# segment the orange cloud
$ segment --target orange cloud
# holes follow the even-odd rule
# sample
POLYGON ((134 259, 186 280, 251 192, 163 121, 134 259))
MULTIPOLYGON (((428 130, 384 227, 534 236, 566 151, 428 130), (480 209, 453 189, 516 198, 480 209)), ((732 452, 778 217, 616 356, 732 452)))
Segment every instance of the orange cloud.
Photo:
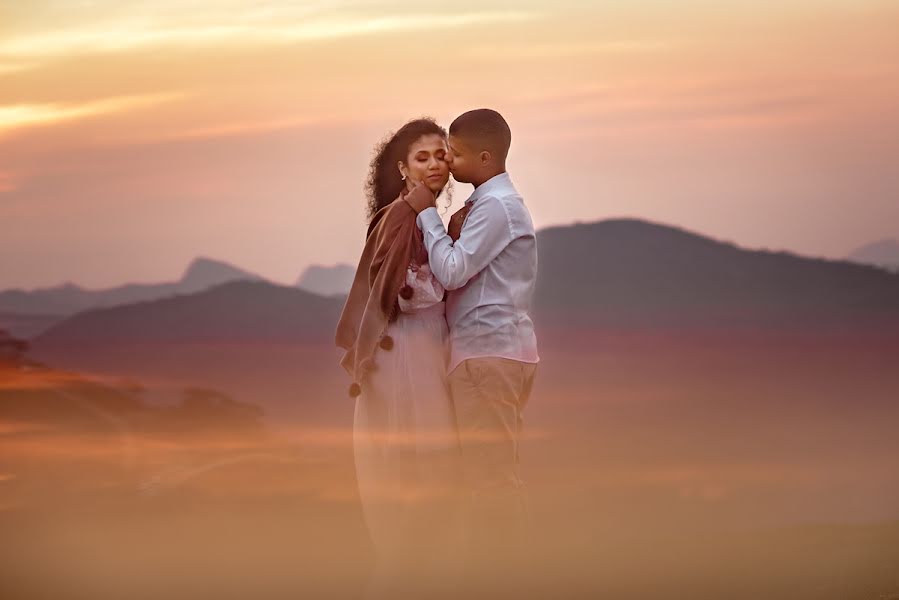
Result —
POLYGON ((479 45, 467 48, 462 52, 463 56, 484 60, 503 61, 529 59, 555 59, 565 57, 587 58, 596 54, 619 54, 664 51, 670 50, 674 44, 668 41, 644 39, 593 41, 574 41, 560 40, 556 42, 536 43, 530 42, 479 45))
POLYGON ((119 96, 81 103, 47 103, 21 104, 0 106, 0 136, 13 130, 26 127, 46 125, 83 118, 135 109, 171 101, 185 95, 181 93, 157 93, 139 95, 119 96))
POLYGON ((6 62, 0 62, 0 75, 10 74, 28 70, 37 66, 33 63, 15 62, 4 63, 6 62))
POLYGON ((235 18, 235 15, 210 14, 199 24, 184 25, 176 23, 186 15, 175 15, 169 22, 137 17, 92 28, 83 27, 26 33, 10 37, 0 43, 0 56, 17 57, 63 57, 79 54, 118 52, 156 46, 192 46, 214 44, 242 45, 251 44, 265 45, 317 41, 365 35, 408 31, 433 30, 511 21, 532 20, 536 14, 520 11, 475 11, 458 13, 402 13, 389 15, 341 14, 300 18, 275 12, 254 21, 235 18))

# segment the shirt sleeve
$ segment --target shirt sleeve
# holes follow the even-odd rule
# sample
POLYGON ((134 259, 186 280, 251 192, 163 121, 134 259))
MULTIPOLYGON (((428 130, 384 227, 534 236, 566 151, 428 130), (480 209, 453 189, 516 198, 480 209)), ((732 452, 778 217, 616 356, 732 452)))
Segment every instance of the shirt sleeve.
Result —
POLYGON ((502 203, 493 198, 486 196, 479 199, 469 213, 458 240, 454 243, 447 233, 436 209, 431 207, 419 213, 417 220, 422 231, 432 273, 446 289, 453 290, 461 288, 473 277, 487 266, 512 240, 511 228, 509 218, 502 203))

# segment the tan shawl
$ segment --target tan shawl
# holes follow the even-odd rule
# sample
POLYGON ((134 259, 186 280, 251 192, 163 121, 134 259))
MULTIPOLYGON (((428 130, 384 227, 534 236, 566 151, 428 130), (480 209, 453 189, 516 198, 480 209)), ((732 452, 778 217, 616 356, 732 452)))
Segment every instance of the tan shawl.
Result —
POLYGON ((387 351, 393 348, 393 340, 385 334, 389 322, 395 320, 399 311, 397 298, 402 289, 405 298, 411 290, 405 283, 406 270, 411 261, 420 264, 427 259, 421 233, 416 224, 416 213, 404 199, 405 190, 397 199, 377 212, 372 219, 353 282, 338 323, 335 337, 336 345, 346 350, 340 365, 354 378, 349 394, 356 397, 361 393, 366 375, 375 368, 374 354, 377 348, 387 351))

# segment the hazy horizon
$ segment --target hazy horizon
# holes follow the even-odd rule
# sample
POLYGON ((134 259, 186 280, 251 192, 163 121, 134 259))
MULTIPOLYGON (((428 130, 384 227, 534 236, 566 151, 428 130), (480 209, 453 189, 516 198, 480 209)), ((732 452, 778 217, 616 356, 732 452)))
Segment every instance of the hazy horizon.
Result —
MULTIPOLYGON (((301 268, 292 279, 280 280, 268 277, 253 268, 243 264, 221 259, 208 254, 198 254, 186 262, 178 272, 172 273, 169 277, 157 280, 146 280, 131 278, 126 280, 110 282, 104 285, 96 286, 84 285, 70 277, 53 283, 25 288, 21 286, 9 286, 0 281, 0 292, 12 290, 33 291, 69 285, 74 285, 86 290, 102 290, 127 285, 149 285, 170 283, 180 281, 197 262, 210 262, 223 265, 244 271, 253 275, 257 275, 272 283, 288 286, 297 286, 300 278, 309 270, 315 268, 333 269, 342 266, 354 267, 356 260, 338 261, 329 263, 317 262, 310 262, 301 268)), ((675 227, 688 233, 724 243, 733 243, 742 250, 779 252, 783 251, 810 259, 843 260, 863 265, 872 265, 877 261, 868 262, 846 256, 828 257, 804 255, 785 248, 749 248, 732 240, 724 240, 714 236, 681 227, 647 221, 648 223, 670 227, 675 227)), ((567 227, 584 224, 593 224, 608 220, 616 220, 615 216, 604 219, 585 221, 578 220, 574 222, 548 226, 537 230, 559 227, 567 227)), ((620 217, 616 219, 631 219, 644 220, 635 217, 620 217)), ((893 240, 879 240, 880 243, 893 240)))

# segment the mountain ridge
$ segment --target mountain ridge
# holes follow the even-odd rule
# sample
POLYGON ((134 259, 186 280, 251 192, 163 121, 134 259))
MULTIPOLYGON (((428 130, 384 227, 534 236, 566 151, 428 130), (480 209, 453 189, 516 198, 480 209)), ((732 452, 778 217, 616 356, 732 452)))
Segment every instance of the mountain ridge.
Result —
POLYGON ((24 316, 49 315, 69 316, 83 310, 96 307, 106 307, 161 298, 180 293, 193 293, 214 285, 237 279, 259 281, 266 280, 260 276, 236 267, 229 263, 200 256, 191 261, 179 280, 172 282, 150 283, 127 283, 109 288, 95 289, 86 289, 69 281, 57 286, 29 290, 15 289, 0 291, 0 312, 13 313, 24 316))
MULTIPOLYGON (((543 230, 538 233, 539 265, 532 315, 539 326, 676 329, 738 327, 773 329, 799 328, 811 331, 896 326, 899 322, 899 275, 853 262, 803 257, 792 253, 745 249, 677 228, 636 219, 616 219, 543 230)), ((235 280, 217 285, 200 292, 83 311, 48 328, 33 339, 37 348, 58 345, 200 340, 279 340, 285 342, 333 344, 333 331, 344 301, 342 296, 323 296, 297 288, 264 281, 235 280)))

